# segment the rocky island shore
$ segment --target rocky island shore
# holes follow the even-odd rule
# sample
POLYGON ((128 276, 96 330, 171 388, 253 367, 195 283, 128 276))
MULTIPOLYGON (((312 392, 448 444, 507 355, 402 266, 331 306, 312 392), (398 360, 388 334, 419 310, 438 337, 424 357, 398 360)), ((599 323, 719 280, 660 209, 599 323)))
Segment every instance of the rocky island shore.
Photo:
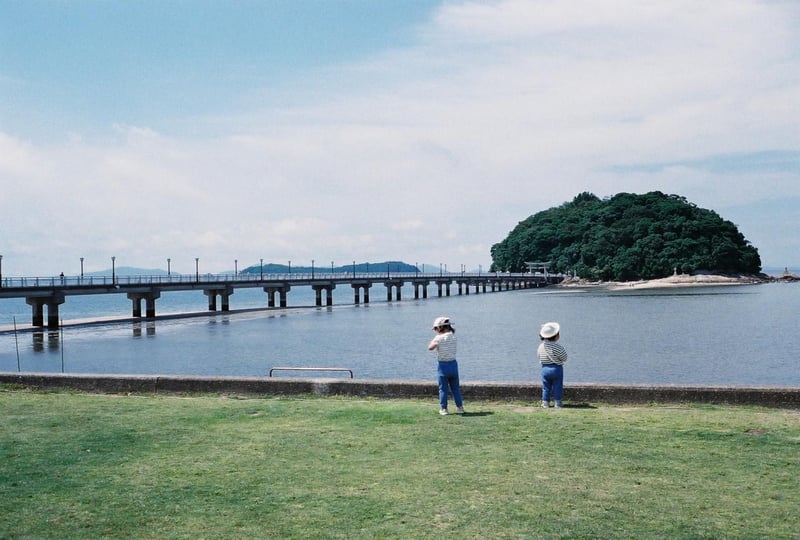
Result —
POLYGON ((794 275, 794 279, 783 276, 779 278, 768 276, 764 274, 756 275, 728 275, 708 273, 686 274, 677 274, 659 279, 622 282, 608 281, 592 281, 576 278, 568 278, 561 282, 557 287, 570 288, 592 288, 608 290, 656 289, 663 288, 681 288, 707 286, 719 286, 748 285, 764 283, 775 281, 790 281, 799 280, 798 276, 794 275))

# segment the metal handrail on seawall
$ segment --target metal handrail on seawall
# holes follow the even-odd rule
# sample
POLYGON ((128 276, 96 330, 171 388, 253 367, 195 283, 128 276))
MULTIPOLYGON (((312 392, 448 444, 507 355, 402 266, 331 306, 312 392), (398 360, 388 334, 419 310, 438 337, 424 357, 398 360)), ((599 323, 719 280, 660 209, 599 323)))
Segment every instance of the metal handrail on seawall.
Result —
POLYGON ((273 371, 294 371, 317 372, 345 372, 349 373, 351 380, 353 377, 353 370, 346 368, 324 367, 274 367, 269 370, 269 377, 273 377, 273 371))

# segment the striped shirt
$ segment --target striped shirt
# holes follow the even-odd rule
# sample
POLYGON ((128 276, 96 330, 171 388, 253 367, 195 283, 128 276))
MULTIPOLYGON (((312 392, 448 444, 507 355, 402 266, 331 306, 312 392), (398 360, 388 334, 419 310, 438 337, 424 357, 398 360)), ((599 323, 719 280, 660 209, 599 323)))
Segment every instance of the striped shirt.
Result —
POLYGON ((438 334, 432 339, 437 345, 438 361, 451 361, 456 359, 457 342, 455 334, 452 332, 438 334))
POLYGON ((537 352, 538 360, 543 364, 550 364, 563 365, 567 360, 567 353, 563 346, 553 341, 545 340, 540 343, 537 352))

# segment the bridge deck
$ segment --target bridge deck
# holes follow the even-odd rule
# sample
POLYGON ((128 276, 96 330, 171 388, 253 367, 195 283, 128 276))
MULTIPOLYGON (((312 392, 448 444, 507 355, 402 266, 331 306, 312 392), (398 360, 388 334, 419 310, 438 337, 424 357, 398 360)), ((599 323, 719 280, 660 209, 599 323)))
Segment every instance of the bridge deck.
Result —
POLYGON ((434 283, 439 297, 451 295, 451 287, 455 285, 459 294, 469 294, 472 287, 475 293, 537 287, 560 281, 563 277, 543 274, 477 273, 354 273, 330 272, 332 273, 211 275, 107 276, 7 277, 0 279, 0 298, 24 298, 32 308, 32 327, 45 327, 45 306, 47 310, 47 326, 54 329, 59 326, 58 308, 69 296, 107 294, 126 294, 132 303, 132 318, 142 318, 142 300, 146 305, 144 318, 155 319, 155 303, 162 293, 197 290, 208 296, 208 311, 218 311, 217 297, 221 299, 221 311, 230 312, 230 298, 237 288, 262 288, 267 296, 267 307, 288 308, 287 296, 292 287, 310 287, 316 292, 316 306, 333 305, 333 290, 342 285, 352 287, 354 304, 369 303, 369 290, 374 285, 383 285, 387 292, 387 301, 402 301, 402 287, 407 284, 413 285, 415 299, 428 298, 428 287, 434 283))

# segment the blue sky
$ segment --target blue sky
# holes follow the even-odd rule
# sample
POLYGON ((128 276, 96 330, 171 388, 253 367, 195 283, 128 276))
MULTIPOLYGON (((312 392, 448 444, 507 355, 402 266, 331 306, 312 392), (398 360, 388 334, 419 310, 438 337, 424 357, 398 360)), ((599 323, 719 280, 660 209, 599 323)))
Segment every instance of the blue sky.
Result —
POLYGON ((501 241, 521 219, 589 191, 599 196, 656 190, 678 194, 733 221, 760 252, 765 266, 800 266, 800 3, 747 0, 648 2, 622 0, 553 2, 536 0, 466 1, 178 1, 0 0, 0 245, 4 275, 75 274, 84 256, 87 271, 107 268, 113 255, 120 266, 163 267, 170 256, 175 271, 192 272, 198 256, 204 271, 219 272, 260 260, 307 265, 311 259, 342 262, 390 260, 489 268, 491 244, 501 241))
POLYGON ((252 105, 253 98, 283 103, 293 98, 287 87, 300 86, 312 71, 369 57, 384 49, 412 41, 414 27, 436 8, 434 2, 309 1, 227 2, 213 1, 35 1, 3 3, 0 42, 3 53, 3 80, 11 102, 3 117, 17 132, 47 138, 76 126, 101 130, 115 123, 142 124, 170 132, 189 131, 184 122, 187 117, 228 114, 252 105))

